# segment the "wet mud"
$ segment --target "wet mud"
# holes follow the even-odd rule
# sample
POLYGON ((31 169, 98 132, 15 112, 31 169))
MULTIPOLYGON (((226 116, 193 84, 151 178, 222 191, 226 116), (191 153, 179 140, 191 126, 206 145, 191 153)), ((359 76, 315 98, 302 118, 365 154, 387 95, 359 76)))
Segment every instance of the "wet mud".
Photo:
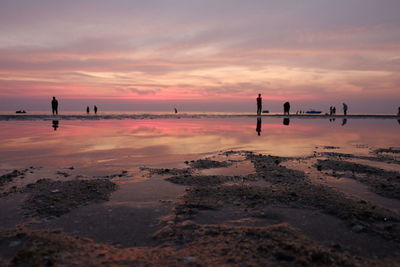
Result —
POLYGON ((54 181, 47 179, 42 179, 33 184, 29 184, 24 191, 30 195, 27 201, 24 203, 23 208, 27 214, 42 217, 58 217, 66 213, 75 208, 95 202, 107 201, 110 195, 116 188, 115 184, 107 180, 102 179, 86 180, 60 181, 54 181))
MULTIPOLYGON (((219 161, 208 158, 187 162, 188 168, 141 168, 150 182, 160 178, 165 183, 184 189, 183 194, 168 198, 166 202, 159 201, 165 208, 159 210, 159 217, 151 215, 146 223, 137 223, 134 227, 144 227, 131 232, 145 233, 137 237, 139 246, 130 246, 123 248, 111 241, 100 243, 84 236, 78 236, 63 229, 54 229, 48 224, 49 229, 34 230, 29 224, 0 232, 0 266, 70 266, 74 265, 97 266, 101 265, 118 266, 215 266, 219 265, 272 266, 397 266, 400 261, 400 215, 397 211, 377 205, 365 199, 345 194, 331 187, 313 182, 307 172, 286 167, 285 162, 299 160, 292 158, 258 154, 248 151, 227 151, 220 154, 228 159, 219 161), (218 168, 229 168, 235 161, 228 158, 240 158, 254 165, 254 171, 245 175, 236 175, 234 168, 231 174, 217 175, 204 175, 198 170, 218 168)), ((117 188, 117 178, 130 179, 130 174, 122 171, 119 175, 107 177, 64 181, 44 179, 28 185, 17 193, 28 195, 21 207, 28 218, 48 219, 53 222, 79 210, 85 213, 83 206, 90 209, 90 204, 106 203, 117 188)), ((331 154, 316 154, 302 158, 316 163, 310 167, 321 173, 327 172, 334 177, 347 177, 368 185, 371 190, 385 197, 397 198, 399 183, 398 172, 385 170, 371 166, 347 161, 352 156, 339 156, 340 152, 331 154)), ((144 213, 158 207, 153 203, 142 202, 141 208, 144 213)), ((121 224, 121 228, 129 232, 129 222, 119 222, 114 216, 112 222, 121 224)), ((377 155, 388 151, 380 151, 365 157, 388 160, 377 155)), ((129 203, 120 203, 121 207, 124 213, 129 214, 129 203)), ((97 206, 98 213, 111 209, 105 206, 97 206)), ((102 221, 102 229, 108 229, 107 221, 102 221)), ((79 222, 94 222, 93 218, 79 222)), ((133 213, 125 218, 135 219, 133 213)), ((76 220, 71 216, 67 222, 76 220)), ((135 243, 126 239, 126 244, 135 243)), ((328 146, 324 149, 338 149, 328 146)), ((101 220, 108 220, 104 215, 101 220)), ((136 239, 133 234, 129 239, 136 239)))

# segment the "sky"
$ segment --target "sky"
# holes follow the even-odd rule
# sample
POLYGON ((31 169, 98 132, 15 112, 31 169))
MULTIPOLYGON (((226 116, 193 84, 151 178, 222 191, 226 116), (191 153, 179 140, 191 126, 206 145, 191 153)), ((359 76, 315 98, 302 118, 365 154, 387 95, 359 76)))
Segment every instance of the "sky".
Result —
POLYGON ((60 110, 84 110, 87 105, 97 104, 101 110, 167 110, 204 111, 255 112, 256 98, 260 92, 263 97, 263 109, 281 112, 283 102, 290 101, 293 111, 313 108, 327 111, 332 104, 341 110, 342 102, 349 104, 349 112, 382 113, 396 113, 400 103, 400 1, 396 0, 205 0, 148 0, 144 1, 126 0, 0 0, 0 110, 48 110, 52 96, 59 98, 60 110))

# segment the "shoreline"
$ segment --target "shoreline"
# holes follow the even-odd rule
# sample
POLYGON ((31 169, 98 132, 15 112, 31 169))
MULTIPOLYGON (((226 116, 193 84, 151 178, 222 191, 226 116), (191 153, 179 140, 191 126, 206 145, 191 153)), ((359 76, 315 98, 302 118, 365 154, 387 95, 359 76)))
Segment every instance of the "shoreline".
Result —
POLYGON ((189 114, 185 113, 179 114, 152 114, 145 113, 141 114, 123 114, 101 115, 45 115, 47 114, 39 115, 16 114, 4 115, 0 115, 0 121, 30 121, 45 120, 43 121, 52 120, 116 120, 129 119, 133 120, 140 119, 177 119, 188 118, 192 119, 213 118, 284 118, 307 119, 393 119, 400 120, 400 116, 396 115, 364 114, 346 115, 334 115, 312 114, 295 114, 291 115, 275 114, 264 114, 260 115, 244 114, 189 114))

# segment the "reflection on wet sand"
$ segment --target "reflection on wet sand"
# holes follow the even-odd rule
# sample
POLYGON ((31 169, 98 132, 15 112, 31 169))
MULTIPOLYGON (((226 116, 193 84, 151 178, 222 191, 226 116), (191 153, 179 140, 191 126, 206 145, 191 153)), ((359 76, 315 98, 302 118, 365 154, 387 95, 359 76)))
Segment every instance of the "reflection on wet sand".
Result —
POLYGON ((58 128, 59 126, 59 121, 57 120, 53 120, 52 122, 52 126, 55 132, 58 128))
POLYGON ((258 134, 259 137, 261 132, 262 126, 262 122, 261 117, 257 117, 257 121, 256 130, 258 134))
MULTIPOLYGON (((0 161, 3 165, 16 166, 29 162, 41 165, 51 165, 63 167, 76 166, 85 166, 93 170, 93 165, 102 168, 108 166, 127 166, 136 167, 149 162, 156 162, 160 164, 168 161, 172 164, 197 157, 212 152, 231 149, 250 150, 282 156, 306 156, 313 152, 315 146, 324 145, 332 145, 341 147, 345 153, 350 153, 355 150, 353 144, 366 144, 370 146, 387 147, 398 145, 398 137, 391 120, 352 120, 352 127, 340 127, 332 131, 328 120, 306 119, 296 119, 296 124, 290 124, 287 117, 282 124, 282 118, 259 118, 256 122, 256 131, 260 138, 254 139, 254 123, 253 118, 211 119, 189 119, 131 120, 63 121, 62 134, 48 136, 48 121, 1 122, 0 138, 4 141, 0 144, 0 161), (261 135, 262 127, 268 128, 268 135, 261 135)), ((53 120, 52 124, 53 130, 59 130, 60 124, 59 120, 53 120)))
POLYGON ((283 125, 288 126, 289 126, 290 122, 290 119, 287 117, 283 119, 283 125))

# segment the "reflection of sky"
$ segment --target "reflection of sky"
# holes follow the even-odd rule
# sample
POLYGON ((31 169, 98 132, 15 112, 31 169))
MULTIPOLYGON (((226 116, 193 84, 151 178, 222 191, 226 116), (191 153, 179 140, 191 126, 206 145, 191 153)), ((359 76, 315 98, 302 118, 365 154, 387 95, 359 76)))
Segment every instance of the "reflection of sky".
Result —
POLYGON ((283 125, 282 118, 263 118, 259 137, 256 131, 257 118, 232 118, 228 119, 173 119, 139 120, 81 121, 60 121, 57 131, 53 130, 51 121, 17 122, 1 122, 0 163, 23 166, 27 164, 52 165, 66 168, 70 165, 91 167, 96 166, 113 165, 133 167, 143 165, 161 164, 171 162, 181 162, 224 150, 251 150, 274 155, 290 156, 307 155, 312 153, 316 147, 329 146, 339 146, 343 152, 354 152, 356 145, 368 145, 372 147, 383 147, 398 146, 398 140, 399 128, 395 120, 371 120, 359 119, 349 120, 345 126, 341 126, 341 121, 332 122, 320 119, 291 119, 289 125, 283 125))

